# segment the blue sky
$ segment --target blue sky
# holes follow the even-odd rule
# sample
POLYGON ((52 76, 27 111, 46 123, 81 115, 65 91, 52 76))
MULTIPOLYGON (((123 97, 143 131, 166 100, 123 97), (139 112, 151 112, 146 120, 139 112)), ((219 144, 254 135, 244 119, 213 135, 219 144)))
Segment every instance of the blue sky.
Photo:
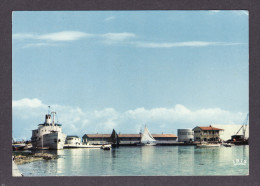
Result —
POLYGON ((146 123, 151 133, 176 133, 177 128, 192 128, 198 125, 221 124, 242 124, 248 112, 249 60, 248 47, 248 11, 238 11, 59 11, 47 12, 27 11, 13 12, 13 75, 13 136, 17 138, 30 138, 32 130, 44 120, 44 115, 48 110, 48 105, 57 111, 59 122, 63 124, 63 131, 68 134, 76 134, 81 136, 85 133, 111 133, 113 128, 122 133, 137 133, 146 123))

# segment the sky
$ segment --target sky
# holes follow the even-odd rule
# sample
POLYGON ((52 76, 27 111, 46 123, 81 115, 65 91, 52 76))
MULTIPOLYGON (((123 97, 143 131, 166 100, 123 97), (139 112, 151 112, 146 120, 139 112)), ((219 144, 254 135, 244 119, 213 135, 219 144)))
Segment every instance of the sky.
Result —
POLYGON ((13 137, 20 139, 30 139, 32 130, 37 128, 38 124, 43 123, 50 104, 51 110, 57 112, 58 122, 63 125, 63 132, 69 135, 77 135, 82 136, 87 133, 111 133, 113 129, 121 133, 138 133, 146 124, 151 133, 172 133, 177 134, 177 128, 193 128, 197 126, 243 124, 249 109, 249 91, 248 12, 243 10, 225 11, 213 11, 13 11, 12 26, 12 79, 13 137))

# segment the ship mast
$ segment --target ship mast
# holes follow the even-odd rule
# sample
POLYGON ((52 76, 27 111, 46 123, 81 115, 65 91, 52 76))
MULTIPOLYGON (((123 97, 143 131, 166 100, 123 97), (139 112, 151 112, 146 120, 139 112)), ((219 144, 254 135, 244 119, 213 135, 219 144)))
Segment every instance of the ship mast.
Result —
POLYGON ((53 126, 55 123, 55 116, 56 112, 51 112, 51 113, 53 116, 53 126))

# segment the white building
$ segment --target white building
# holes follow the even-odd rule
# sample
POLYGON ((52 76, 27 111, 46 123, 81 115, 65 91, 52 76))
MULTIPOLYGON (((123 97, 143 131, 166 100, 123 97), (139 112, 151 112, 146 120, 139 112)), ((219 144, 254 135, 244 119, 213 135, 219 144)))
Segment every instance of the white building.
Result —
POLYGON ((194 141, 194 133, 192 129, 178 129, 178 142, 189 142, 194 141))

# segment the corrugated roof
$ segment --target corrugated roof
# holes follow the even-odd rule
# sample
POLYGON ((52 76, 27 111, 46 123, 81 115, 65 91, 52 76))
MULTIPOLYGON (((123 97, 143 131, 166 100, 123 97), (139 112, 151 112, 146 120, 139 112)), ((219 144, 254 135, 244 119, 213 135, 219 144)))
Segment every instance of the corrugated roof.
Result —
POLYGON ((101 137, 106 138, 111 136, 111 134, 110 134, 84 134, 90 138, 103 138, 101 137))
MULTIPOLYGON (((89 138, 108 138, 112 135, 110 134, 84 134, 89 138)), ((140 134, 119 134, 117 135, 121 138, 131 138, 129 137, 135 138, 133 137, 139 138, 140 136, 140 134)), ((153 137, 177 137, 176 135, 172 134, 152 134, 153 137)))
POLYGON ((178 137, 174 134, 152 134, 153 137, 178 137))
POLYGON ((223 130, 225 129, 216 128, 211 126, 205 127, 201 127, 199 126, 200 129, 205 130, 223 130))
POLYGON ((136 137, 136 138, 140 137, 140 134, 120 134, 117 136, 122 137, 136 137))

